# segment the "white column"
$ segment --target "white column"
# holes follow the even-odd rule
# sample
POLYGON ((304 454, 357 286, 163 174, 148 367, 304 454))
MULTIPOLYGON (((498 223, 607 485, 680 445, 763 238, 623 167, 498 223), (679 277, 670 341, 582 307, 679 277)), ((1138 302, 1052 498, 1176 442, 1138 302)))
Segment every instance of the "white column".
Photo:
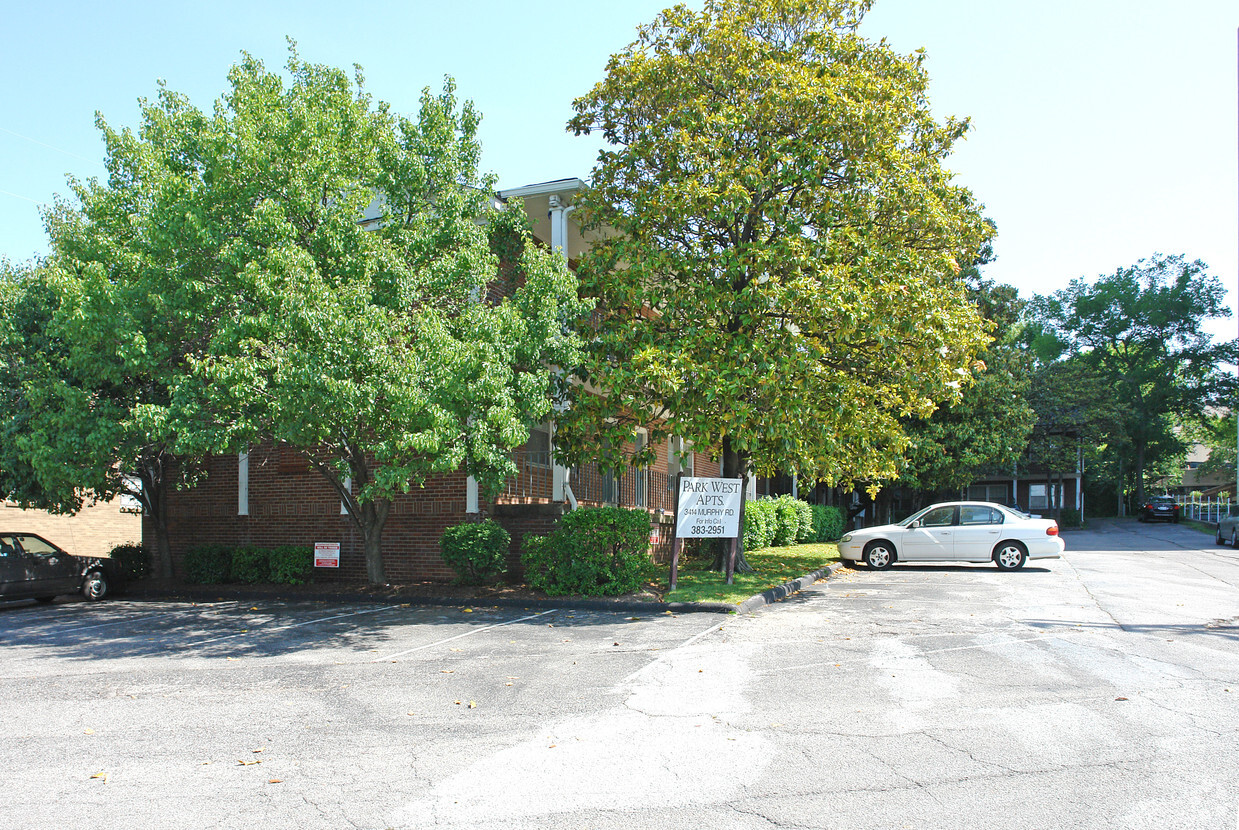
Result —
POLYGON ((558 194, 552 194, 549 198, 549 206, 548 217, 550 222, 551 238, 551 248, 560 252, 565 259, 569 259, 568 250, 568 215, 575 207, 564 204, 558 194))
POLYGON ((249 473, 248 452, 243 452, 238 454, 238 516, 249 516, 249 473))
MULTIPOLYGON (((559 194, 550 194, 549 199, 549 207, 548 216, 550 224, 552 250, 559 252, 565 260, 569 260, 568 249, 568 214, 576 208, 564 204, 559 194)), ((565 498, 565 484, 567 480, 567 469, 558 463, 554 451, 554 437, 555 425, 552 420, 548 430, 549 446, 552 468, 552 502, 562 502, 565 498)))
POLYGON ((478 483, 475 477, 471 475, 467 477, 466 486, 466 512, 470 514, 475 514, 480 512, 479 501, 479 488, 478 483))
POLYGON ((556 424, 552 420, 548 425, 548 447, 552 468, 552 502, 562 502, 565 498, 565 484, 567 480, 567 469, 559 463, 554 450, 554 438, 556 430, 556 424))

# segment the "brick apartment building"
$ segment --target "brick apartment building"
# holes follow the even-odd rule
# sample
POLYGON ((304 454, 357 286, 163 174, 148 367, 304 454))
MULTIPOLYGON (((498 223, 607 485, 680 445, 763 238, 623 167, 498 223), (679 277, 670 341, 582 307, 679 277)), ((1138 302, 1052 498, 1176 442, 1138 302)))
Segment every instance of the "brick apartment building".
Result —
MULTIPOLYGON (((615 505, 647 509, 651 517, 651 540, 656 553, 668 545, 674 501, 673 485, 676 473, 719 476, 719 462, 673 438, 656 448, 658 461, 646 468, 628 468, 623 475, 605 474, 592 464, 570 469, 555 459, 552 422, 532 428, 528 442, 512 454, 520 471, 492 501, 482 500, 476 483, 462 472, 431 477, 422 488, 395 499, 383 531, 383 553, 386 576, 393 583, 450 579, 455 575, 440 559, 438 541, 445 529, 485 514, 500 522, 513 537, 510 563, 518 564, 520 539, 527 533, 547 533, 564 511, 579 505, 615 505)), ((269 546, 340 542, 340 569, 315 573, 318 579, 364 580, 366 574, 361 537, 329 484, 302 457, 285 448, 265 444, 241 456, 218 456, 205 460, 205 481, 195 488, 168 493, 167 512, 172 558, 177 569, 187 549, 205 543, 269 546)), ((588 244, 571 218, 573 196, 584 184, 578 179, 567 179, 499 192, 504 201, 523 200, 536 239, 575 262, 588 244)), ((645 443, 644 435, 638 432, 625 450, 630 453, 645 443)), ((153 542, 154 529, 147 518, 143 527, 148 546, 153 542)))

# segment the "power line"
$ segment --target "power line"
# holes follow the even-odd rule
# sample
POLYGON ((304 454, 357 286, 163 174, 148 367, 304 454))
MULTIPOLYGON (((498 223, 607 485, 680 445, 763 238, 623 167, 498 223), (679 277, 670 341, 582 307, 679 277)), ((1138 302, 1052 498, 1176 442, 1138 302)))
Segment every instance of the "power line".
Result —
POLYGON ((104 165, 97 159, 91 159, 77 154, 59 147, 54 146, 6 128, 0 126, 0 131, 4 132, 35 144, 61 153, 71 157, 103 167, 104 165))
POLYGON ((43 204, 37 200, 6 190, 0 189, 0 194, 7 195, 19 199, 30 202, 37 205, 38 204, 43 204))

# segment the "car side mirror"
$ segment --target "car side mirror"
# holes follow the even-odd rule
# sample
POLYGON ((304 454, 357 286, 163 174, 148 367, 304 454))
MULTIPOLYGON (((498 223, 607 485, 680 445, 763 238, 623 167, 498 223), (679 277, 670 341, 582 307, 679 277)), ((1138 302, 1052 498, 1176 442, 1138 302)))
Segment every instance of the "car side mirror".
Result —
POLYGON ((909 525, 910 529, 918 529, 921 525, 921 520, 915 520, 909 525))

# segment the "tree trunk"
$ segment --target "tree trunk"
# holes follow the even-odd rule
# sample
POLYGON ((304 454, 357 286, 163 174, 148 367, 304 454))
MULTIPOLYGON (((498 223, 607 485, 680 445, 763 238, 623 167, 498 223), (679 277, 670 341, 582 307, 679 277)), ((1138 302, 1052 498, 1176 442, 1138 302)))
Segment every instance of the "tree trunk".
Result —
POLYGON ((1135 471, 1134 469, 1136 480, 1136 510, 1139 511, 1145 503, 1144 482, 1145 443, 1139 440, 1136 444, 1135 471))
MULTIPOLYGON (((744 498, 747 492, 747 482, 748 455, 733 450, 730 437, 724 437, 722 452, 722 478, 739 478, 744 475, 744 498)), ((743 525, 740 525, 736 547, 735 573, 751 573, 755 570, 747 561, 744 548, 743 525)), ((730 545, 725 539, 718 548, 714 569, 725 572, 730 551, 730 545)))
POLYGON ((1117 493, 1116 492, 1117 502, 1116 508, 1118 517, 1124 516, 1124 485, 1122 461, 1122 457, 1120 453, 1117 466, 1118 471, 1116 487, 1117 493))
POLYGON ((152 553, 152 571, 157 578, 169 579, 174 577, 167 517, 166 478, 164 474, 164 465, 160 459, 146 460, 138 476, 142 490, 137 496, 154 527, 155 535, 155 547, 152 553))
POLYGON ((361 503, 358 525, 361 532, 368 580, 371 585, 386 585, 385 569, 382 557, 382 533, 391 505, 389 498, 361 503))

